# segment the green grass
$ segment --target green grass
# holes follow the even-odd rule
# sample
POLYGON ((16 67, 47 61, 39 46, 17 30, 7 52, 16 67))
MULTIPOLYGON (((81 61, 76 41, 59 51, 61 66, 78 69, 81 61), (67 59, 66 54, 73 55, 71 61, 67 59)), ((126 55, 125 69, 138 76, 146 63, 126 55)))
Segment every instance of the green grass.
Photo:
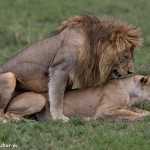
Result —
POLYGON ((60 121, 39 122, 29 121, 15 122, 5 123, 1 124, 0 129, 0 138, 2 142, 6 143, 13 143, 17 144, 17 149, 25 149, 27 150, 32 149, 37 149, 41 150, 52 149, 56 150, 59 149, 64 150, 68 149, 68 150, 72 149, 77 150, 131 150, 135 149, 137 150, 141 150, 149 149, 150 130, 149 125, 150 127, 150 117, 146 117, 143 121, 130 122, 124 121, 116 121, 103 119, 87 121, 84 121, 78 118, 73 119, 68 123, 64 123, 60 121))
MULTIPOLYGON (((26 46, 38 40, 42 39, 51 35, 51 32, 55 30, 61 20, 68 18, 68 17, 84 11, 88 12, 92 12, 100 16, 109 15, 140 27, 144 41, 143 46, 135 52, 135 73, 149 75, 150 67, 150 21, 149 17, 150 13, 150 0, 73 0, 75 1, 67 0, 4 0, 0 2, 0 64, 4 63, 7 59, 15 54, 26 46)), ((149 149, 150 131, 150 119, 149 117, 144 120, 136 122, 119 121, 114 121, 106 119, 94 120, 87 122, 77 118, 68 123, 63 123, 59 121, 39 122, 27 121, 3 123, 0 123, 0 144, 4 142, 10 144, 16 143, 18 145, 18 149, 42 149, 55 149, 53 150, 62 149, 73 149, 77 150, 81 149, 86 150, 131 150, 129 149, 144 150, 149 149)), ((150 107, 146 106, 149 111, 150 107)))

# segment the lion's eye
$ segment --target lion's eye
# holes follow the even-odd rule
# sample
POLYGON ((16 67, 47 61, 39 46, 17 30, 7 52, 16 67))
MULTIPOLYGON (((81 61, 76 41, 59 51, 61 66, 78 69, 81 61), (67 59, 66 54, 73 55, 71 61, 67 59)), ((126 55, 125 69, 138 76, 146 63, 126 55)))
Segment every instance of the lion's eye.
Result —
POLYGON ((129 58, 129 56, 124 56, 127 61, 129 58))
POLYGON ((126 59, 127 58, 123 57, 119 59, 119 63, 122 64, 126 63, 126 59))

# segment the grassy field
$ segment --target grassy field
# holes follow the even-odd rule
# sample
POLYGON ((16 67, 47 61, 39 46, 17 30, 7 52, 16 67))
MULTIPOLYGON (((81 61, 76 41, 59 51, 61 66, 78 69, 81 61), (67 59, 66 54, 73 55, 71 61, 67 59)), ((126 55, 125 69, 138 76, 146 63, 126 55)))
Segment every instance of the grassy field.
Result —
MULTIPOLYGON (((150 69, 150 16, 150 0, 73 0, 75 1, 67 0, 1 0, 0 2, 0 64, 4 63, 7 59, 31 43, 50 36, 52 31, 56 29, 60 21, 68 17, 84 11, 88 12, 92 12, 100 16, 107 15, 124 20, 129 23, 134 24, 140 27, 144 41, 143 46, 135 52, 135 74, 144 74, 149 75, 150 69)), ((106 119, 102 119, 95 121, 94 120, 87 122, 80 119, 76 118, 67 123, 63 123, 59 121, 41 122, 27 121, 3 123, 0 123, 0 143, 11 144, 15 143, 18 147, 13 149, 23 150, 25 149, 38 150, 57 149, 92 150, 148 150, 150 146, 150 116, 141 121, 134 122, 120 121, 115 121, 106 119)), ((150 110, 150 106, 145 106, 146 109, 150 110)))

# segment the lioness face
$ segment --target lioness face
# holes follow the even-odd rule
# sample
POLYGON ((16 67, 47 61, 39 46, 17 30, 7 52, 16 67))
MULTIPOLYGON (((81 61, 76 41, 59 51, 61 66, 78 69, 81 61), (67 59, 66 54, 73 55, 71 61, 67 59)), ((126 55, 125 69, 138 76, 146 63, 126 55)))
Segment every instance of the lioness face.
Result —
POLYGON ((146 101, 150 102, 150 77, 143 77, 140 79, 141 87, 142 97, 144 101, 146 101))
POLYGON ((127 50, 121 55, 120 56, 117 62, 114 66, 112 70, 112 78, 118 78, 127 76, 128 74, 132 74, 134 71, 132 57, 132 52, 133 54, 132 50, 127 50))

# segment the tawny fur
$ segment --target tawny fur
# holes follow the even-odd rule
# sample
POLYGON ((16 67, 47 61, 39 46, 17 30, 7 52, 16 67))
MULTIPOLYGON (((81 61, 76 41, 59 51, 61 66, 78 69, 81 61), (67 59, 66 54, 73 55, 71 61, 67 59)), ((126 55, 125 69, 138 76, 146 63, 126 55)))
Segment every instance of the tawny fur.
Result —
MULTIPOLYGON (((116 80, 112 80, 108 81, 105 85, 101 85, 94 88, 93 87, 85 89, 80 89, 68 91, 65 93, 64 102, 64 114, 69 117, 74 117, 93 118, 95 119, 103 117, 108 117, 117 119, 121 119, 134 120, 143 118, 145 116, 150 115, 150 112, 134 107, 135 102, 142 103, 146 101, 150 102, 150 78, 138 75, 135 76, 129 77, 124 79, 116 80)), ((6 114, 8 118, 8 115, 11 116, 23 117, 27 112, 30 116, 33 112, 36 113, 39 120, 45 120, 51 118, 49 112, 48 103, 42 111, 38 112, 37 111, 40 107, 40 111, 44 106, 46 99, 46 94, 38 94, 29 92, 18 96, 16 98, 12 99, 7 109, 6 114), (36 98, 39 102, 39 106, 37 107, 36 98), (45 101, 43 98, 45 95, 45 101)))
MULTIPOLYGON (((0 74, 10 72, 14 73, 17 81, 17 89, 38 92, 49 92, 49 100, 51 104, 51 108, 50 108, 53 118, 60 119, 67 119, 63 114, 63 99, 64 93, 66 88, 71 88, 72 84, 79 88, 91 86, 95 86, 96 84, 103 83, 109 78, 113 75, 114 67, 117 68, 119 76, 125 76, 129 73, 133 72, 132 65, 132 59, 133 49, 138 47, 141 45, 142 41, 138 28, 126 24, 122 22, 110 19, 102 19, 90 14, 86 14, 72 17, 62 23, 58 28, 53 36, 49 38, 39 41, 26 48, 10 59, 0 67, 0 74), (123 63, 120 61, 122 57, 125 59, 123 63), (128 53, 126 58, 124 53, 128 53), (121 65, 124 63, 126 65, 121 65)), ((11 97, 11 94, 7 99, 7 104, 4 100, 3 95, 0 95, 0 105, 3 105, 5 102, 5 107, 6 107, 11 97)), ((4 109, 0 107, 0 111, 1 111, 3 115, 4 109)), ((7 89, 7 85, 3 87, 7 89)), ((11 93, 12 91, 15 89, 11 89, 11 93)))

